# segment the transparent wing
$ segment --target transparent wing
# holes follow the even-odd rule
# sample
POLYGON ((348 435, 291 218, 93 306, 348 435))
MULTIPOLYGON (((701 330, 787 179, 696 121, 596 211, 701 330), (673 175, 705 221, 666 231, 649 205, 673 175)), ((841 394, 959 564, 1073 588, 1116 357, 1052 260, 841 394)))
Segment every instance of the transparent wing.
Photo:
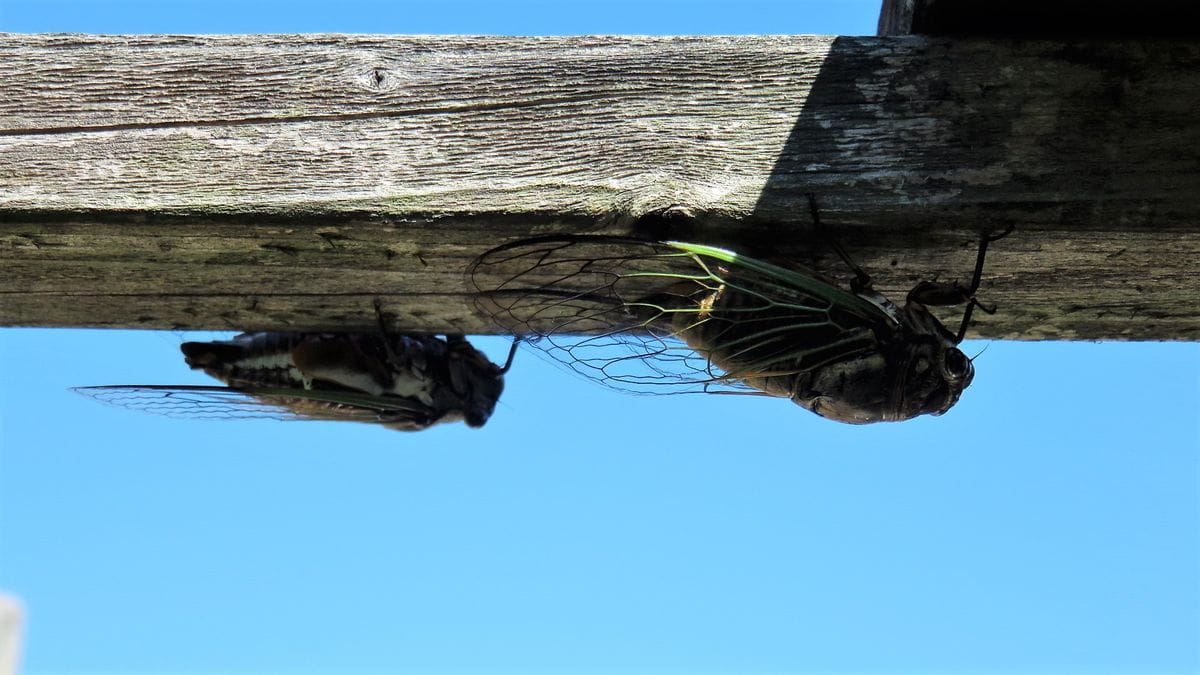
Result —
POLYGON ((500 246, 482 255, 469 270, 478 308, 505 329, 529 337, 532 344, 569 369, 612 388, 639 393, 723 392, 748 394, 761 387, 746 382, 754 378, 786 376, 875 346, 870 327, 892 321, 878 306, 817 277, 712 247, 676 242, 649 242, 615 237, 575 236, 528 239, 500 246))
POLYGON ((220 420, 257 419, 351 421, 382 423, 403 427, 423 428, 438 417, 431 408, 418 402, 396 397, 378 397, 354 393, 311 390, 262 388, 245 390, 216 386, 158 385, 108 385, 73 388, 75 392, 106 404, 174 418, 220 420))
POLYGON ((647 329, 616 329, 597 335, 576 335, 553 333, 530 337, 526 340, 555 362, 571 371, 615 390, 638 394, 716 393, 759 394, 739 378, 731 376, 681 339, 671 334, 657 335, 647 329))

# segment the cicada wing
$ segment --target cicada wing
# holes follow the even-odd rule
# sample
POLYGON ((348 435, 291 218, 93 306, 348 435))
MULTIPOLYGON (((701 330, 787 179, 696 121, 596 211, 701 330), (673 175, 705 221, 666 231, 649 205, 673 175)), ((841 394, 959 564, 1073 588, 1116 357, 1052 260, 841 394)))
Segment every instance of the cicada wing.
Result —
POLYGON ((72 391, 109 405, 175 418, 219 420, 246 419, 273 419, 290 420, 303 418, 294 412, 239 390, 218 386, 105 385, 73 388, 72 391))
POLYGON ((532 338, 530 342, 542 352, 571 371, 616 390, 639 394, 714 393, 755 393, 737 378, 728 377, 726 372, 673 334, 657 334, 653 331, 631 327, 612 330, 601 335, 574 335, 553 333, 532 338))
POLYGON ((418 402, 397 397, 380 397, 348 392, 274 388, 237 389, 219 386, 158 385, 107 385, 74 388, 73 391, 107 404, 174 418, 213 420, 272 419, 288 421, 299 420, 352 421, 384 424, 404 429, 419 429, 430 425, 440 417, 433 409, 418 402))
POLYGON ((476 260, 469 273, 479 310, 509 332, 527 337, 529 342, 565 368, 615 389, 637 393, 676 393, 714 389, 741 389, 678 338, 666 317, 669 310, 694 304, 673 294, 695 292, 700 273, 684 253, 652 242, 606 237, 552 237, 519 241, 493 249, 476 260), (645 291, 648 284, 661 297, 653 298, 645 291))
POLYGON ((645 323, 645 318, 634 312, 626 280, 657 271, 665 274, 673 265, 683 273, 694 272, 686 262, 673 259, 668 251, 653 243, 604 237, 556 237, 523 240, 492 249, 476 260, 469 272, 470 280, 477 290, 476 301, 480 309, 513 333, 539 335, 578 333, 603 333, 619 327, 634 327, 645 323))
POLYGON ((469 270, 479 309, 509 331, 536 337, 534 344, 571 369, 613 388, 643 393, 672 393, 702 391, 749 392, 746 379, 783 375, 866 348, 872 339, 863 326, 890 320, 879 307, 822 279, 712 247, 674 242, 651 242, 615 237, 577 236, 528 239, 500 246, 482 255, 469 270))

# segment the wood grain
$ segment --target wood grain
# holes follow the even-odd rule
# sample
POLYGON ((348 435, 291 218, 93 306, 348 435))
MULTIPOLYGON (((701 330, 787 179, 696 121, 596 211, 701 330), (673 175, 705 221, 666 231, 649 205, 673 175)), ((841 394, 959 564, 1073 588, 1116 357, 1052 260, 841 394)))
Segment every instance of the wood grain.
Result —
POLYGON ((0 45, 0 325, 266 329, 367 329, 376 296, 406 330, 492 332, 497 329, 473 311, 462 276, 473 258, 491 246, 521 237, 562 232, 646 233, 722 245, 847 276, 810 225, 805 193, 818 195, 823 220, 896 299, 920 279, 968 277, 979 232, 1015 225, 1015 233, 993 246, 981 295, 999 311, 981 318, 974 334, 1017 339, 1200 339, 1200 116, 1200 44, 1183 42, 1017 41, 813 37, 551 38, 328 36, 153 36, 1 35, 0 45), (682 215, 644 230, 650 216, 674 204, 682 215))

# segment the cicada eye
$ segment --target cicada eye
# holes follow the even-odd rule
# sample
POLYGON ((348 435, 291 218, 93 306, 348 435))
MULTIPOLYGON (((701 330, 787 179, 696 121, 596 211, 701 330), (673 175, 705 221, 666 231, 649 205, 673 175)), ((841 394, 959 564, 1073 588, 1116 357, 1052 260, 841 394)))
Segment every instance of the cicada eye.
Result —
POLYGON ((968 358, 959 350, 955 348, 950 348, 945 351, 943 355, 943 374, 948 380, 955 381, 960 381, 965 379, 973 373, 973 366, 968 358))

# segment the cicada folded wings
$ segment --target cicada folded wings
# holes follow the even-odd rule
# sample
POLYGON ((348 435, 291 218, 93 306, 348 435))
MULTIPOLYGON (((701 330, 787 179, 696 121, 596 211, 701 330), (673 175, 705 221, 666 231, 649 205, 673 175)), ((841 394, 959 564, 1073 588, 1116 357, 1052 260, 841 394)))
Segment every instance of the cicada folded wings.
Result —
POLYGON ((296 413, 253 396, 247 393, 226 387, 213 386, 161 385, 103 385, 72 388, 73 391, 105 404, 173 418, 208 420, 243 419, 297 419, 296 413))
POLYGON ((104 385, 73 388, 75 392, 106 404, 178 419, 219 420, 270 419, 288 421, 299 420, 352 421, 379 423, 383 418, 399 424, 406 418, 413 420, 428 420, 430 412, 426 406, 387 398, 336 392, 312 391, 288 388, 259 388, 237 389, 219 386, 159 385, 104 385))
POLYGON ((511 332, 538 337, 534 344, 573 370, 614 388, 642 393, 741 391, 791 397, 795 375, 873 348, 875 330, 886 329, 895 321, 879 306, 811 274, 791 270, 716 248, 678 242, 652 242, 616 237, 566 236, 523 240, 492 249, 479 258, 470 270, 479 308, 511 332))

